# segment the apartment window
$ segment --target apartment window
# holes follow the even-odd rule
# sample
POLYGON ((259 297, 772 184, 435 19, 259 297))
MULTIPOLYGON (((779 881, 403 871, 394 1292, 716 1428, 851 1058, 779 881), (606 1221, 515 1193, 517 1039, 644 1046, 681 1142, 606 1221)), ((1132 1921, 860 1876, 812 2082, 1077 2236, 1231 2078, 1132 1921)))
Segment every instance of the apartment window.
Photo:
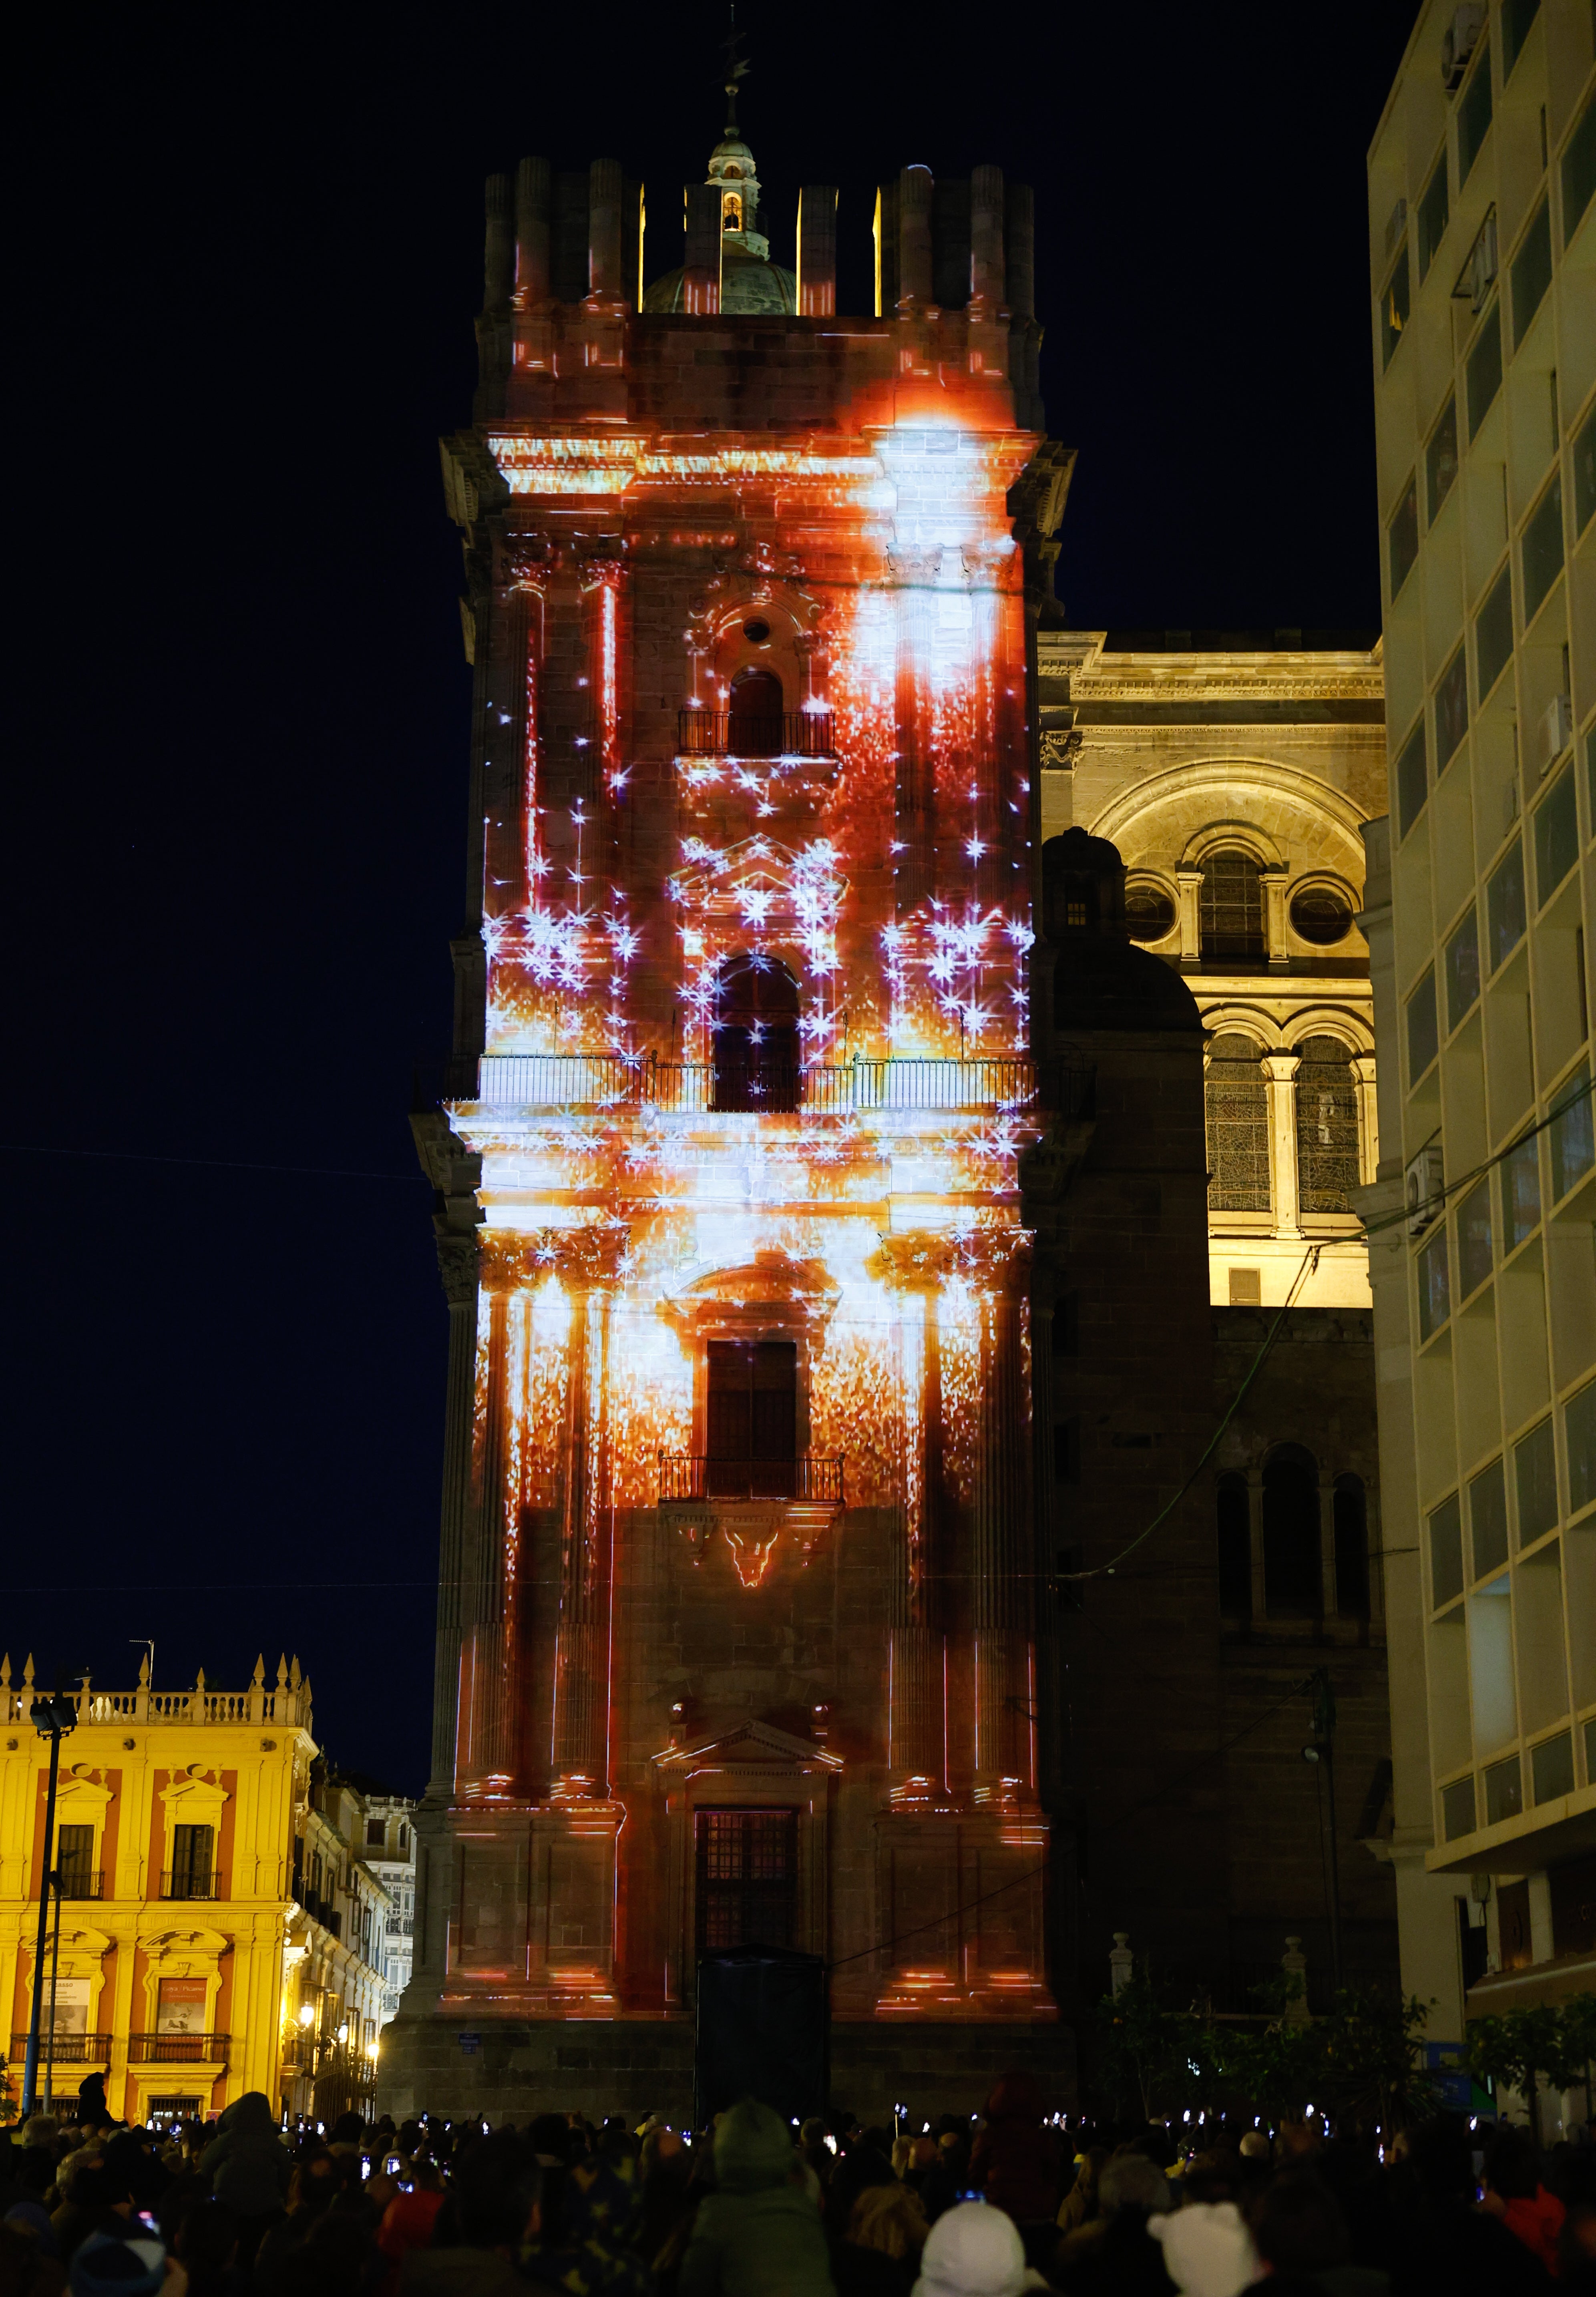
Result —
POLYGON ((94 1896, 94 1873, 95 1827, 91 1824, 62 1825, 57 1831, 55 1865, 62 1897, 68 1899, 85 1899, 94 1896))
POLYGON ((1564 154, 1561 165, 1562 186, 1562 232, 1565 249, 1569 244, 1596 188, 1596 97, 1587 103, 1564 154))
POLYGON ((1298 1047, 1299 1065, 1295 1081, 1300 1210, 1307 1214, 1334 1214, 1350 1211, 1350 1193, 1358 1184, 1358 1118, 1348 1049, 1334 1038, 1310 1037, 1298 1047))
POLYGON ((1458 1495, 1454 1493, 1428 1515, 1427 1525, 1430 1562, 1432 1610, 1441 1610, 1459 1597, 1463 1590, 1463 1577, 1460 1511, 1458 1495))
POLYGON ((1485 1805, 1485 1824, 1494 1825, 1519 1815, 1522 1809, 1522 1787, 1519 1758, 1516 1754, 1486 1768, 1483 1774, 1485 1805))
POLYGON ((1419 528, 1416 482, 1411 479, 1388 527, 1388 554, 1391 595, 1394 600, 1402 589, 1417 559, 1419 545, 1419 528))
POLYGON ((1512 1251, 1533 1233, 1540 1220, 1540 1189, 1537 1141, 1533 1136, 1518 1143, 1506 1154, 1501 1164, 1504 1251, 1512 1251))
POLYGON ((1456 479, 1459 465, 1457 408, 1455 395, 1449 399, 1425 450, 1427 519, 1432 526, 1456 479))
POLYGON ((1583 1068, 1560 1086, 1554 1099, 1552 1119, 1548 1128, 1552 1201, 1558 1203, 1596 1163, 1596 1127, 1587 1073, 1583 1068))
POLYGON ((1522 842, 1518 839, 1490 877, 1486 890, 1487 941, 1490 972, 1493 974, 1521 940, 1526 923, 1526 893, 1522 842))
POLYGON ((212 1865, 214 1831, 210 1825, 178 1824, 174 1828, 169 1895, 173 1899, 208 1898, 212 1895, 212 1865))
POLYGON ((1369 1616, 1370 1596, 1366 1496, 1362 1478, 1347 1472, 1337 1478, 1332 1498, 1335 1568, 1337 1612, 1342 1618, 1361 1618, 1369 1616))
POLYGON ((1460 644, 1437 681, 1434 698, 1437 777, 1444 770, 1467 733, 1468 723, 1468 701, 1466 656, 1460 644))
POLYGON ((1472 902, 1466 915, 1454 930, 1445 947, 1444 962, 1448 1032, 1455 1029, 1477 1002, 1480 989, 1480 969, 1477 913, 1472 902))
POLYGON ((1552 259, 1550 207, 1543 198, 1512 262, 1510 273, 1515 350, 1520 346, 1551 281, 1552 259))
POLYGON ((1492 1274, 1493 1264, 1490 1181, 1488 1176, 1480 1181, 1463 1201, 1457 1214, 1458 1291, 1460 1301, 1467 1300, 1492 1274))
POLYGON ((778 1497, 791 1489, 796 1451, 797 1347, 793 1341, 711 1342, 707 1346, 707 1479, 710 1491, 778 1497))
POLYGON ((1535 1746, 1530 1752, 1533 1800, 1536 1806, 1573 1794, 1575 1784, 1571 1733, 1566 1731, 1535 1746))
POLYGON ((1405 243, 1386 286, 1381 303, 1382 366, 1388 366, 1407 323, 1411 306, 1411 282, 1409 253, 1405 243))
POLYGON ((1540 0, 1503 0, 1501 17, 1502 45, 1502 76, 1504 86, 1513 71, 1529 31, 1538 12, 1540 0))
POLYGON ((1562 493, 1560 473, 1555 477, 1525 524, 1520 548, 1526 629, 1562 570, 1563 562, 1562 493))
POLYGON ((1488 33, 1480 41, 1480 54, 1476 68, 1458 101, 1457 111, 1459 182, 1460 189, 1466 182, 1492 122, 1492 91, 1488 33))
POLYGON ((1501 1569, 1509 1560, 1509 1526, 1504 1465, 1500 1456, 1469 1482, 1468 1495, 1474 1579, 1483 1579, 1501 1569))
POLYGON ((1518 1544, 1521 1548, 1555 1528, 1559 1514, 1552 1422, 1547 1418, 1513 1446, 1515 1493, 1517 1497, 1518 1544))
POLYGON ((1498 304, 1493 304, 1468 353, 1465 371, 1469 438, 1472 442, 1500 389, 1502 377, 1502 358, 1498 304))
POLYGON ((1578 833, 1575 775, 1572 764, 1565 769, 1548 796, 1536 810, 1533 822, 1537 907, 1543 906, 1574 866, 1578 857, 1578 833))
POLYGON ((1444 1839, 1448 1841, 1458 1840, 1474 1832, 1476 1824, 1475 1782, 1470 1774, 1451 1783, 1442 1791, 1443 1826, 1444 1839))
POLYGON ((1252 1608, 1251 1550, 1248 1490, 1245 1477, 1232 1473, 1220 1477, 1216 1494, 1219 1605, 1222 1615, 1239 1619, 1249 1618, 1252 1608))
POLYGON ((1514 638, 1510 564, 1504 565, 1475 620, 1475 638, 1477 687, 1481 705, 1512 658, 1514 638))
POLYGON ((1410 1090, 1418 1083, 1437 1056, 1438 1040, 1435 974, 1432 967, 1406 1002, 1406 1033, 1410 1090))
POLYGON ((1418 259, 1420 281, 1424 278, 1444 235, 1449 218, 1449 200, 1447 161, 1444 146, 1420 198, 1418 210, 1418 259))
POLYGON ((696 1939, 699 1952, 720 1951, 751 1944, 790 1947, 793 1939, 797 1884, 797 1812, 794 1809, 700 1810, 696 1815, 696 1939))
POLYGON ((1268 1108, 1258 1045, 1240 1033, 1226 1033, 1213 1041, 1205 1083, 1205 1103, 1210 1210, 1266 1213, 1271 1209, 1268 1108))
POLYGON ((1405 837, 1423 810, 1427 798, 1427 770, 1425 726, 1422 715, 1395 762, 1394 779, 1396 790, 1400 836, 1405 837))
POLYGON ((1568 1469, 1570 1511, 1575 1513, 1596 1501, 1596 1381, 1592 1381, 1570 1398, 1565 1411, 1565 1431, 1568 1469))
POLYGON ((1417 1256, 1419 1329, 1421 1342, 1427 1340, 1444 1326, 1451 1314, 1450 1272, 1445 1223, 1441 1222, 1417 1256))
POLYGON ((1267 1460, 1263 1472, 1263 1527, 1266 1614, 1272 1618, 1316 1617, 1322 1603, 1318 1472, 1313 1457, 1302 1446, 1288 1444, 1277 1446, 1267 1460))
POLYGON ((1596 408, 1592 408, 1576 436, 1573 449, 1574 483, 1574 523, 1576 536, 1583 533, 1596 509, 1596 408))
POLYGON ((1211 854, 1204 863, 1199 897, 1199 939, 1201 958, 1205 961, 1255 962, 1266 957, 1262 886, 1258 864, 1249 856, 1231 850, 1211 854))

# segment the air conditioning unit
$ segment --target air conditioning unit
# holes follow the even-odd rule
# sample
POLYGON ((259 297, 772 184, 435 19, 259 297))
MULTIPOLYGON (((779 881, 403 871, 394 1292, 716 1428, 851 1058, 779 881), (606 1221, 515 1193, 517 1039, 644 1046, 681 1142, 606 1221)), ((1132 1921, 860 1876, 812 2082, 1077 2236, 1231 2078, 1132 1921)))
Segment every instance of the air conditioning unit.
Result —
POLYGON ((1570 744, 1573 735, 1573 715, 1571 699, 1567 695, 1558 694, 1548 705, 1540 723, 1540 766, 1543 776, 1550 770, 1570 744))
POLYGON ((1405 198, 1399 198, 1395 202, 1385 229, 1385 254, 1387 260, 1392 257, 1399 242, 1405 232, 1407 218, 1407 203, 1405 198))
POLYGON ((1485 24, 1487 12, 1484 0, 1467 0, 1454 11, 1451 24, 1444 35, 1441 50, 1441 72, 1444 84, 1448 90, 1454 90, 1460 83, 1485 24))
POLYGON ((1472 310, 1477 313, 1482 309, 1498 273, 1498 257, 1496 217, 1493 208, 1487 212, 1470 253, 1468 268, 1472 310))
POLYGON ((1423 1233, 1443 1213, 1442 1193, 1444 1186, 1442 1143, 1437 1139, 1423 1146, 1407 1165, 1405 1182, 1408 1233, 1412 1237, 1423 1233))

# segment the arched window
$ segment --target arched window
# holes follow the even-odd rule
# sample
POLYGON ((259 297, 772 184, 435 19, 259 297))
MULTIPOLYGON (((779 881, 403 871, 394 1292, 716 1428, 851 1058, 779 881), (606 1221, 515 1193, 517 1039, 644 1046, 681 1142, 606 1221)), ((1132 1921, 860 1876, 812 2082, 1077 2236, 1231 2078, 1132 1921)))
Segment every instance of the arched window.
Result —
POLYGON ((1209 1204, 1211 1211, 1269 1212, 1271 1206, 1268 1110, 1258 1047, 1251 1039, 1237 1033, 1217 1036, 1212 1046, 1205 1085, 1208 1163, 1210 1174, 1209 1204))
POLYGON ((1251 1547, 1248 1491, 1245 1476, 1232 1473, 1221 1476, 1217 1487, 1217 1549, 1220 1611, 1223 1617, 1243 1619, 1250 1618, 1252 1608, 1251 1547))
POLYGON ((1233 850, 1212 852, 1203 862, 1199 905, 1199 943, 1202 960, 1248 964, 1258 962, 1267 956, 1259 865, 1249 856, 1233 850))
POLYGON ((1302 1618, 1318 1617, 1322 1602, 1318 1472, 1313 1456, 1299 1445, 1277 1445, 1265 1463, 1263 1478, 1263 1519, 1266 1613, 1271 1618, 1302 1618))
POLYGON ((1304 1213, 1345 1213, 1351 1209, 1350 1192, 1359 1182, 1357 1111, 1349 1052, 1337 1039, 1315 1035, 1300 1043, 1296 1090, 1299 1203, 1304 1213))
POLYGON ((732 679, 729 700, 728 750, 734 755, 761 757, 777 755, 782 751, 784 694, 780 679, 773 671, 754 667, 744 670, 732 679))
POLYGON ((1333 1517, 1337 1613, 1344 1618, 1365 1618, 1370 1613, 1370 1584, 1365 1490, 1361 1478, 1349 1472, 1336 1478, 1333 1494, 1333 1517))
POLYGON ((767 956, 744 954, 729 959, 720 970, 717 986, 713 1041, 713 1108, 721 1111, 768 1112, 796 1109, 799 1104, 798 984, 782 963, 767 956))

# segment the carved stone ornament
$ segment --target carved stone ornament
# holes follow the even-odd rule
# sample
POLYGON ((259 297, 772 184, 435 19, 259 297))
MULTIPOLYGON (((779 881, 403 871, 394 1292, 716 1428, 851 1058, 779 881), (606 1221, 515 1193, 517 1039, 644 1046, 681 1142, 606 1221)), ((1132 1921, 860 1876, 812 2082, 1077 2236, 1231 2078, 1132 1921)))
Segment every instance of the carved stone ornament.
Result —
POLYGON ((552 1273, 566 1287, 582 1288, 614 1281, 621 1272, 629 1247, 630 1232, 626 1223, 588 1225, 577 1228, 540 1228, 535 1231, 487 1230, 481 1235, 481 1282, 488 1291, 508 1291, 536 1284, 552 1273))
POLYGON ((914 1231, 887 1236, 867 1264, 867 1273, 897 1289, 907 1291, 938 1289, 957 1275, 984 1291, 1007 1290, 1029 1272, 1031 1239, 1024 1231, 1014 1228, 979 1227, 960 1232, 914 1231))
POLYGON ((1066 1192, 1071 1176, 1082 1162, 1095 1129, 1094 1120, 1055 1117, 1042 1136, 1022 1150, 1018 1163, 1023 1196, 1037 1202, 1055 1202, 1066 1192))
POLYGON ((1082 746, 1082 736, 1078 729, 1055 730, 1042 729, 1040 737, 1041 762, 1043 768, 1055 770, 1072 768, 1082 746))
POLYGON ((479 1244, 476 1235, 441 1235, 435 1239, 440 1279, 447 1301, 451 1305, 470 1304, 475 1297, 479 1278, 479 1244))

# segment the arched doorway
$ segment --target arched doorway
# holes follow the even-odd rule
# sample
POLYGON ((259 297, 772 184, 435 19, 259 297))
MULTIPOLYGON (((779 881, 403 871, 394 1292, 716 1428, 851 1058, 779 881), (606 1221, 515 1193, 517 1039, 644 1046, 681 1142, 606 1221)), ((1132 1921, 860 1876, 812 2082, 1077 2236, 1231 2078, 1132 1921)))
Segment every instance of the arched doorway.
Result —
POLYGON ((756 667, 744 670, 732 679, 729 700, 728 752, 734 755, 765 757, 779 754, 783 747, 784 695, 781 679, 772 671, 756 667))
POLYGON ((743 954, 729 959, 721 968, 717 986, 713 1034, 713 1107, 718 1111, 768 1112, 796 1109, 799 1105, 798 984, 779 960, 761 955, 743 954))

